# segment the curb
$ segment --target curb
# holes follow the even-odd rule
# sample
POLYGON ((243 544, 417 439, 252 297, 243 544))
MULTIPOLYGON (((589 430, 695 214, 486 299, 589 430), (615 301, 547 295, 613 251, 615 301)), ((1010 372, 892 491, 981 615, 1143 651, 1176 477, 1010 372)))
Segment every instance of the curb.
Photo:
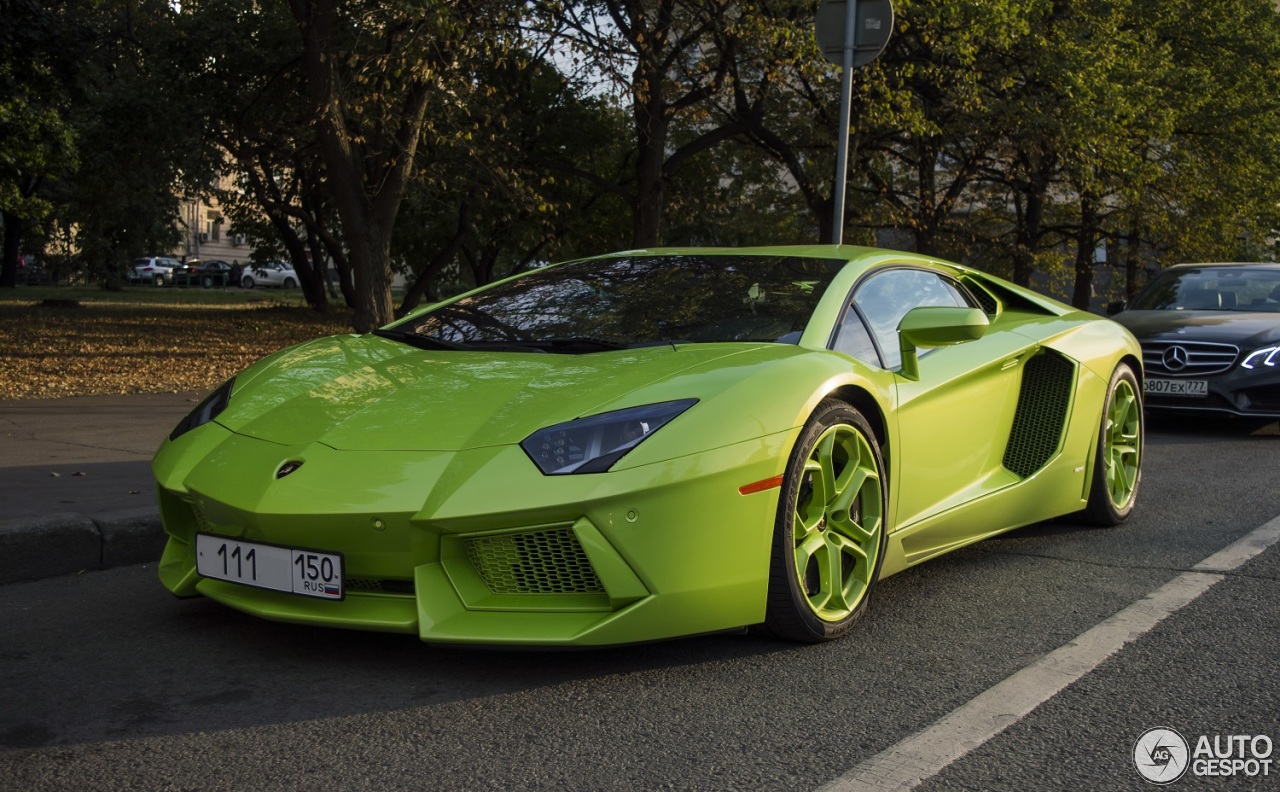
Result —
POLYGON ((39 580, 46 578, 114 567, 159 561, 164 547, 165 538, 158 512, 153 506, 90 516, 76 513, 58 513, 36 518, 0 522, 0 585, 39 580))

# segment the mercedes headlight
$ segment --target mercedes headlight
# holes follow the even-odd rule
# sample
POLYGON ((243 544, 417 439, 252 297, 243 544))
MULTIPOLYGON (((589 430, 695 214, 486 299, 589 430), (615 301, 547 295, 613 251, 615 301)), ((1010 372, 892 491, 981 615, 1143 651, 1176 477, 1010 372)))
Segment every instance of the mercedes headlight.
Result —
POLYGON ((1261 366, 1273 367, 1280 366, 1280 345, 1276 345, 1256 350, 1248 355, 1241 364, 1241 368, 1253 370, 1261 366))
POLYGON ((593 415, 540 429, 522 441, 520 446, 545 475, 604 472, 645 439, 696 403, 696 398, 658 403, 593 415))
POLYGON ((174 440, 189 431, 210 422, 226 408, 235 380, 234 376, 210 394, 181 421, 169 435, 169 441, 174 440))

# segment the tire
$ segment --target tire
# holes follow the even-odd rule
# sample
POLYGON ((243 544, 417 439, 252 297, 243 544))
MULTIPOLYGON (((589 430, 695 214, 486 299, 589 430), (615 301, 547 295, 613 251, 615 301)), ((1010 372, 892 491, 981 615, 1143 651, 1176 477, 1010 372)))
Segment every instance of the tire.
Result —
POLYGON ((1135 505, 1141 479, 1144 432, 1142 393, 1135 373, 1128 363, 1120 363, 1112 374, 1103 408, 1087 506, 1081 515, 1090 524, 1106 527, 1119 525, 1129 517, 1135 505))
POLYGON ((202 279, 202 286, 207 289, 213 287, 213 278, 210 276, 204 276, 202 279))
POLYGON ((283 288, 290 289, 297 287, 297 282, 292 278, 286 278, 283 283, 283 288))
POLYGON ((883 458, 872 428, 860 412, 842 401, 824 400, 810 418, 799 437, 789 459, 780 497, 771 555, 769 589, 763 632, 778 638, 813 643, 837 639, 849 631, 866 610, 872 588, 879 573, 885 550, 887 487, 883 458))
POLYGON ((241 286, 244 288, 249 289, 253 288, 255 284, 253 278, 249 276, 244 276, 241 282, 241 286))

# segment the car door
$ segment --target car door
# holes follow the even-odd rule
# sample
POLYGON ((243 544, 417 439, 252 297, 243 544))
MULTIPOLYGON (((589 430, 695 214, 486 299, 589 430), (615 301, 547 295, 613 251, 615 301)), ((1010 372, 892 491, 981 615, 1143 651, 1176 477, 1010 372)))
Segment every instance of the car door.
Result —
POLYGON ((1002 464, 1018 394, 1020 362, 1037 347, 1028 337, 1000 329, 999 323, 988 328, 981 338, 953 346, 919 350, 919 380, 903 377, 898 325, 910 309, 923 306, 979 307, 964 287, 942 272, 911 266, 885 268, 868 276, 856 288, 834 347, 865 360, 872 354, 880 367, 896 372, 893 420, 897 425, 898 448, 890 449, 893 481, 895 529, 905 528, 1016 481, 1002 464))

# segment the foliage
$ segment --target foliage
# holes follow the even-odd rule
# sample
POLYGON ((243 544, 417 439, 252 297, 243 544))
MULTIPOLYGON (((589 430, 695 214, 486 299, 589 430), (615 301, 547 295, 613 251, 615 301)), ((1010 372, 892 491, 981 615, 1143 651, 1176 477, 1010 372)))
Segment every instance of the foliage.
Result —
MULTIPOLYGON (((164 249, 177 231, 174 194, 216 195, 238 233, 250 234, 262 254, 292 259, 310 305, 324 309, 338 294, 322 275, 331 262, 357 330, 369 330, 394 316, 389 287, 395 272, 410 283, 399 311, 540 263, 629 246, 799 242, 830 238, 840 71, 820 57, 811 30, 817 0, 541 0, 515 5, 494 0, 272 0, 52 0, 2 0, 8 24, 0 30, 0 205, 5 221, 4 285, 21 238, 69 238, 97 279, 112 283, 130 258, 164 249)), ((896 0, 896 29, 883 56, 853 75, 847 240, 895 244, 975 263, 1023 283, 1052 284, 1089 306, 1100 266, 1114 268, 1113 291, 1132 293, 1151 270, 1178 260, 1272 257, 1280 216, 1280 16, 1270 0, 896 0)))

